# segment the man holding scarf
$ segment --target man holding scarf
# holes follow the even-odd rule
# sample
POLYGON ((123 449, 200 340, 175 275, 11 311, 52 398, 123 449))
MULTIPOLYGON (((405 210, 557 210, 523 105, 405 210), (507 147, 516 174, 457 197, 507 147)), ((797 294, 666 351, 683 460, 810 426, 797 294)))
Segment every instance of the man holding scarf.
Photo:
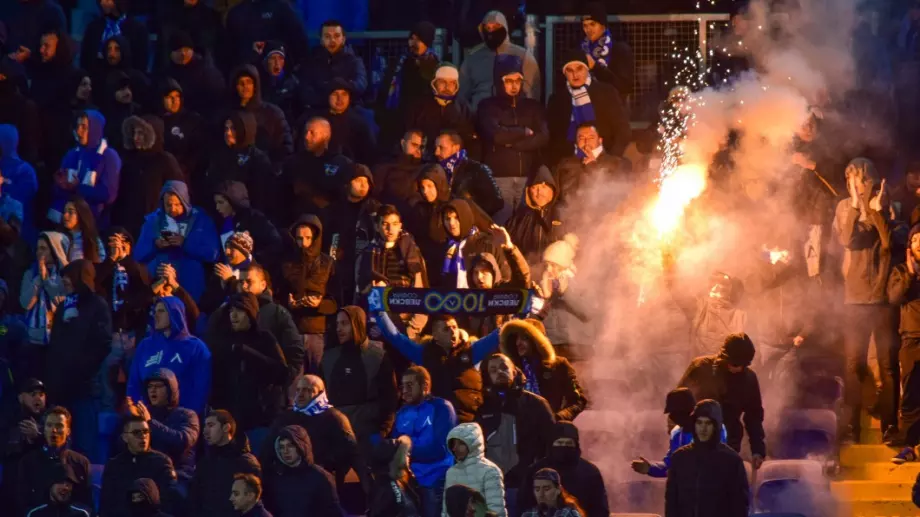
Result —
POLYGON ((582 25, 586 37, 581 44, 581 48, 585 53, 588 65, 592 73, 597 80, 613 85, 618 91, 623 101, 633 92, 635 60, 632 50, 626 43, 613 40, 608 24, 606 8, 603 2, 593 2, 587 5, 582 25))
POLYGON ((550 134, 550 145, 549 156, 552 164, 558 163, 563 157, 570 156, 576 141, 578 127, 587 123, 592 123, 603 140, 606 151, 613 156, 622 156, 631 139, 631 130, 628 116, 616 88, 607 83, 593 79, 586 54, 580 50, 573 50, 562 58, 562 70, 566 78, 566 88, 556 90, 551 96, 548 103, 547 116, 550 134))
POLYGON ((489 253, 494 256, 500 269, 500 277, 511 278, 511 271, 504 252, 500 246, 496 246, 490 233, 481 233, 474 223, 473 211, 469 202, 462 199, 454 199, 445 205, 441 213, 441 219, 447 238, 444 250, 444 257, 440 282, 438 283, 432 267, 429 271, 429 279, 433 286, 449 289, 469 289, 467 268, 470 264, 470 258, 481 253, 489 253))
POLYGON ((105 42, 116 36, 124 36, 129 43, 134 66, 143 71, 147 69, 149 51, 149 34, 145 25, 129 14, 130 9, 129 0, 97 0, 102 16, 92 20, 87 26, 82 41, 80 53, 80 66, 91 73, 97 72, 105 64, 105 42))

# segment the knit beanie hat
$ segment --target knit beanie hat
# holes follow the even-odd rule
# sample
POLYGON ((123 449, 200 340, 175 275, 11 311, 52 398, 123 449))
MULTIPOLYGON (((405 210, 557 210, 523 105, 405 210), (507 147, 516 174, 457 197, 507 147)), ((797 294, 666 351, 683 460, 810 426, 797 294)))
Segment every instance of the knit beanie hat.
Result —
POLYGON ((562 240, 556 241, 547 246, 543 254, 543 262, 551 262, 560 266, 564 269, 570 269, 574 264, 574 260, 578 243, 578 237, 570 233, 564 236, 562 240))
POLYGON ((434 41, 436 32, 436 28, 431 22, 423 21, 416 24, 410 33, 410 36, 415 35, 423 43, 430 48, 434 41))
POLYGON ((564 71, 570 64, 577 63, 583 64, 586 68, 588 65, 587 58, 585 53, 579 49, 573 49, 563 54, 561 62, 562 64, 561 70, 564 71))
POLYGON ((591 20, 606 26, 607 24, 607 13, 606 8, 603 2, 591 2, 586 6, 585 13, 582 20, 591 20))
POLYGON ((227 239, 226 247, 234 248, 238 250, 247 257, 252 255, 254 247, 254 241, 248 232, 236 232, 227 239))
POLYGON ((434 81, 439 79, 459 81, 459 72, 457 68, 453 65, 448 63, 442 63, 436 71, 434 81))

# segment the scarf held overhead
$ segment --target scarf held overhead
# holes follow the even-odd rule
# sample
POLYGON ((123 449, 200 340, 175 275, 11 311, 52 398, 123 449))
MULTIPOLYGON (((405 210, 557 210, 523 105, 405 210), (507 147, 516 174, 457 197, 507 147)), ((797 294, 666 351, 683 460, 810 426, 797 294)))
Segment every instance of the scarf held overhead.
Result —
POLYGON ((401 287, 377 287, 372 289, 368 297, 368 305, 370 313, 387 312, 418 314, 452 314, 475 315, 519 314, 529 312, 533 294, 530 290, 504 289, 471 289, 441 290, 401 287))

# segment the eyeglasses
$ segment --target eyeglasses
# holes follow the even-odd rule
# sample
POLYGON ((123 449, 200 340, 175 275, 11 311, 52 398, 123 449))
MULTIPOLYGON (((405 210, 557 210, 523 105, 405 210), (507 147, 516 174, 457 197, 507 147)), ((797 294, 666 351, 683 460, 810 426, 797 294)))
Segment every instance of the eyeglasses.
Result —
POLYGON ((138 430, 131 431, 127 434, 129 434, 136 438, 142 438, 150 435, 150 430, 148 429, 136 429, 138 430))

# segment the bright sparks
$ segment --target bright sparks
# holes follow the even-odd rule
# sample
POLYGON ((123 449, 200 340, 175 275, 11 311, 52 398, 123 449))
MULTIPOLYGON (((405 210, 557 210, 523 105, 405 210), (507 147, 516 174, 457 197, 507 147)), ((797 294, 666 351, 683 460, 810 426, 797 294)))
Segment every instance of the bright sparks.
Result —
POLYGON ((670 174, 661 180, 658 196, 649 209, 648 216, 658 234, 659 240, 667 242, 679 227, 683 218, 684 213, 691 202, 702 194, 705 189, 707 172, 704 167, 694 164, 680 165, 670 174))

